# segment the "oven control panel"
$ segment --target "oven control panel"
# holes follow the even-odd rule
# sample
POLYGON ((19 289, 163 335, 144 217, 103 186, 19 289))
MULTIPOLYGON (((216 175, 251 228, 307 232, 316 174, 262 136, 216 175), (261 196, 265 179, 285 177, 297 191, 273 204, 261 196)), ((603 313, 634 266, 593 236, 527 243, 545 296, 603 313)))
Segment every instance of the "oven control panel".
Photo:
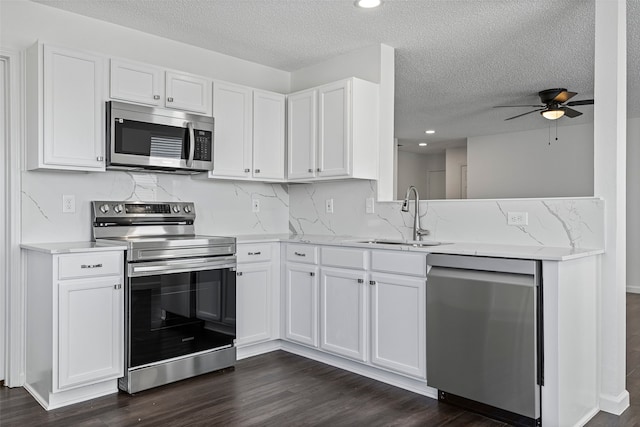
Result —
POLYGON ((160 217, 172 220, 180 219, 191 220, 195 219, 195 210, 193 202, 145 202, 123 201, 92 201, 92 212, 94 216, 94 223, 101 218, 135 218, 140 219, 149 218, 151 219, 160 217))

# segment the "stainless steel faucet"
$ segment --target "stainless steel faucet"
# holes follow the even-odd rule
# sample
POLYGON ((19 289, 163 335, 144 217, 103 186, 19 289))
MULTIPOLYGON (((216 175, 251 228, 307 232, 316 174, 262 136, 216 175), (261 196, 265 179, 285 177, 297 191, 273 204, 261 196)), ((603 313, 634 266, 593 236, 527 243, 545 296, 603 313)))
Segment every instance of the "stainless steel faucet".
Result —
POLYGON ((413 228, 413 241, 421 240, 423 235, 429 235, 429 230, 424 229, 420 228, 419 209, 419 196, 418 191, 415 186, 411 185, 407 189, 401 211, 405 212, 409 212, 409 199, 411 191, 413 191, 415 195, 414 223, 413 228))

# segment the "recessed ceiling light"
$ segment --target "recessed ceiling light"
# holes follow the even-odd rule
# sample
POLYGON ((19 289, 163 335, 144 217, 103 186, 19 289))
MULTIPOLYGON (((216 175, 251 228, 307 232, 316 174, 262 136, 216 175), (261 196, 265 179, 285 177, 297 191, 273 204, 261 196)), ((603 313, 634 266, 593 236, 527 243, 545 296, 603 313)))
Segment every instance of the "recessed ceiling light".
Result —
POLYGON ((355 5, 361 8, 374 8, 379 6, 382 4, 382 0, 355 0, 355 5))
POLYGON ((424 143, 419 143, 418 145, 422 147, 425 147, 429 144, 422 142, 424 143))
POLYGON ((426 130, 425 133, 428 134, 434 134, 435 132, 435 130, 426 130))

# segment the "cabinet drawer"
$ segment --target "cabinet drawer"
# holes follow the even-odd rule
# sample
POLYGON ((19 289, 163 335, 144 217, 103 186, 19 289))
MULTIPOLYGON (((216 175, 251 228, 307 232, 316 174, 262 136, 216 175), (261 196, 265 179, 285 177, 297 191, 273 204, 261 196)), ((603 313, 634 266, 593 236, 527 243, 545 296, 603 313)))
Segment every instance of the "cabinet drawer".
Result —
POLYGON ((290 261, 303 263, 318 264, 318 247, 310 245, 288 244, 286 254, 287 260, 290 261))
POLYGON ((59 256, 58 263, 58 279, 69 279, 79 277, 106 276, 107 275, 118 275, 122 274, 123 268, 123 251, 116 252, 100 252, 83 254, 63 255, 59 256))
POLYGON ((330 247, 321 247, 321 261, 322 265, 327 266, 360 269, 367 269, 368 254, 367 250, 330 247))
POLYGON ((420 276, 422 277, 426 276, 426 254, 408 253, 404 251, 372 251, 371 256, 371 269, 375 271, 401 274, 406 275, 420 276))
POLYGON ((237 245, 237 263, 245 263, 267 261, 271 261, 271 244, 265 243, 263 244, 241 244, 237 245))

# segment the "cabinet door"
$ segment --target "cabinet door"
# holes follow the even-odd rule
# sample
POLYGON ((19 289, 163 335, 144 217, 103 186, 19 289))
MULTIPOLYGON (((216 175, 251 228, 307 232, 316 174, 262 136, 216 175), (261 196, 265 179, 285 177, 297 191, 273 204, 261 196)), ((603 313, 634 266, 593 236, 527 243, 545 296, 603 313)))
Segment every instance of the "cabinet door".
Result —
POLYGON ((44 95, 43 160, 44 166, 61 166, 81 170, 104 170, 104 131, 103 58, 87 54, 44 45, 44 76, 44 95))
POLYGON ((317 119, 317 90, 311 90, 293 94, 288 97, 288 127, 287 131, 288 139, 288 179, 299 179, 312 178, 316 176, 317 119))
POLYGON ((321 332, 320 347, 325 350, 361 361, 366 361, 366 332, 367 316, 365 272, 339 269, 332 269, 323 267, 321 271, 320 294, 320 316, 321 332))
POLYGON ((167 71, 165 75, 165 106, 169 108, 205 114, 210 114, 211 98, 210 82, 207 78, 172 72, 167 71))
POLYGON ((215 129, 213 159, 214 164, 211 176, 246 178, 251 176, 252 117, 252 89, 246 87, 215 82, 213 93, 213 114, 215 121, 215 129))
POLYGON ((422 379, 426 378, 426 279, 410 278, 394 275, 372 273, 370 277, 371 283, 371 317, 372 331, 371 360, 373 364, 422 379))
POLYGON ((284 180, 285 170, 284 164, 285 160, 285 99, 284 95, 254 90, 253 95, 253 176, 258 179, 273 180, 284 180))
POLYGON ((110 379, 122 377, 124 367, 124 347, 123 343, 124 329, 124 309, 122 281, 120 276, 109 276, 101 278, 94 278, 90 280, 71 280, 58 282, 58 321, 57 384, 53 386, 59 389, 66 389, 110 379))
POLYGON ((314 347, 318 347, 318 318, 317 314, 318 300, 318 268, 315 266, 295 264, 287 264, 286 271, 286 288, 285 317, 286 326, 285 337, 289 340, 314 347))
POLYGON ((351 174, 350 146, 351 142, 351 81, 345 80, 318 88, 319 104, 319 132, 318 155, 318 177, 341 176, 347 176, 351 174))
POLYGON ((237 292, 237 345, 240 346, 271 339, 271 292, 272 264, 268 263, 244 264, 238 266, 236 286, 237 292))
POLYGON ((144 64, 129 62, 115 59, 111 59, 110 66, 110 97, 114 99, 128 101, 157 106, 163 102, 163 73, 162 69, 144 64))

